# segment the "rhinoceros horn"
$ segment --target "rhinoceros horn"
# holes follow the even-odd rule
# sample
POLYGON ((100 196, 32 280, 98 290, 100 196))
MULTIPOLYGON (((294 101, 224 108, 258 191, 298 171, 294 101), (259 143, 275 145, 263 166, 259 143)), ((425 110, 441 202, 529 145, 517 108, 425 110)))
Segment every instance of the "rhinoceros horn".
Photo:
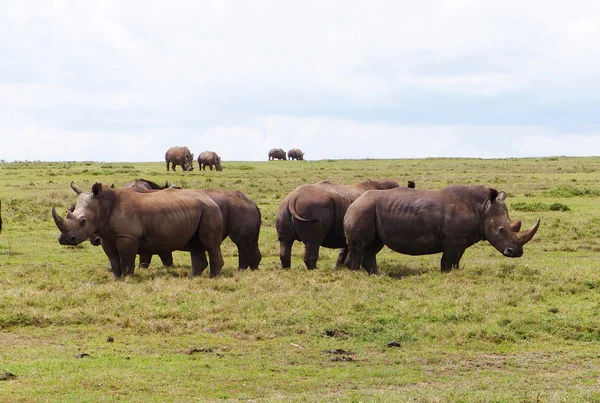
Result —
POLYGON ((514 222, 512 222, 509 226, 510 230, 517 233, 520 231, 521 227, 521 222, 522 221, 518 220, 514 222))
POLYGON ((64 219, 58 215, 54 207, 52 207, 52 215, 55 223, 61 232, 64 232, 66 229, 65 222, 64 224, 64 219))
POLYGON ((517 235, 517 241, 521 246, 525 244, 531 240, 537 231, 539 227, 540 223, 540 219, 538 219, 536 223, 531 229, 527 231, 519 232, 517 235))
POLYGON ((82 193, 84 192, 79 188, 76 186, 74 181, 71 182, 71 187, 78 195, 82 193))

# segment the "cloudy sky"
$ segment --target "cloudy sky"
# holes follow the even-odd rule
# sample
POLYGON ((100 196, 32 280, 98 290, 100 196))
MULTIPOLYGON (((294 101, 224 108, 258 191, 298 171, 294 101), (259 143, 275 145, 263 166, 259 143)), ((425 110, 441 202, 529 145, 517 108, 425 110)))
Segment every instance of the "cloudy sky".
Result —
POLYGON ((132 1, 0 0, 0 160, 28 160, 162 161, 169 146, 186 145, 197 155, 204 150, 216 150, 224 160, 266 160, 269 148, 301 148, 309 159, 346 158, 471 157, 489 158, 564 155, 600 155, 600 2, 589 0, 506 0, 286 1, 282 0, 224 1, 132 1))

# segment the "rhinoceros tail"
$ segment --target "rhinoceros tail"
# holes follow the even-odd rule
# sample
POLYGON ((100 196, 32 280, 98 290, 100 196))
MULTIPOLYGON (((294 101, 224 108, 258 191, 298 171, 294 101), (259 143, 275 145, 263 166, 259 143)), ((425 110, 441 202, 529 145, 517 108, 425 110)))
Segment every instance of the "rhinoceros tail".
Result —
POLYGON ((317 221, 314 219, 308 219, 301 217, 295 208, 295 201, 293 198, 288 204, 288 209, 292 216, 298 220, 306 222, 308 222, 317 221))

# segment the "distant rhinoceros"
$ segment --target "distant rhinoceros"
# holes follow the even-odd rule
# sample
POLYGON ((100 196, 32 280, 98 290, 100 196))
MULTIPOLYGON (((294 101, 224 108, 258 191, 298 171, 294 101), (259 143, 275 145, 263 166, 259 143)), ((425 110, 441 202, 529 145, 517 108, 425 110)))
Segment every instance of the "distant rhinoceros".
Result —
POLYGON ((320 246, 331 248, 342 248, 338 258, 337 265, 343 264, 346 256, 346 242, 343 229, 344 216, 350 204, 364 192, 371 189, 388 189, 400 186, 396 181, 388 180, 376 181, 368 180, 354 185, 341 185, 326 181, 299 186, 282 200, 276 216, 276 228, 280 245, 280 257, 282 268, 287 269, 291 267, 291 253, 293 242, 299 240, 305 244, 304 261, 308 269, 315 269, 318 258, 320 246))
POLYGON ((221 159, 216 152, 210 151, 205 151, 199 154, 198 161, 199 169, 204 170, 208 165, 212 172, 214 166, 217 171, 222 171, 222 167, 220 163, 221 159))
POLYGON ((344 230, 348 245, 347 266, 353 270, 358 270, 361 264, 371 274, 378 273, 376 255, 384 245, 397 252, 410 255, 420 255, 442 253, 441 264, 441 271, 449 271, 459 266, 459 262, 466 248, 482 240, 486 240, 506 257, 520 257, 523 253, 523 245, 532 239, 538 229, 540 220, 529 230, 520 232, 521 221, 510 221, 505 201, 506 193, 481 186, 472 186, 468 187, 455 185, 439 190, 421 190, 401 188, 379 191, 366 191, 348 208, 344 221, 344 230))
POLYGON ((80 192, 74 210, 68 211, 65 218, 58 215, 53 206, 52 216, 61 233, 58 239, 61 245, 77 245, 95 234, 102 239, 102 246, 110 261, 114 277, 134 274, 135 254, 163 254, 178 250, 190 251, 192 263, 192 275, 200 275, 208 265, 205 253, 209 254, 211 278, 218 275, 223 265, 223 260, 220 248, 223 223, 221 212, 215 202, 202 192, 191 190, 169 189, 141 194, 128 189, 113 189, 96 182, 90 192, 80 192))
POLYGON ((176 165, 180 165, 184 171, 193 171, 193 166, 194 156, 186 146, 176 146, 168 149, 165 154, 166 168, 168 172, 170 163, 174 172, 176 169, 176 165))
POLYGON ((290 149, 287 154, 288 160, 304 160, 304 154, 300 149, 294 148, 295 149, 290 149))
POLYGON ((275 159, 282 160, 286 160, 286 154, 284 150, 280 148, 274 148, 269 151, 268 157, 270 161, 275 159))

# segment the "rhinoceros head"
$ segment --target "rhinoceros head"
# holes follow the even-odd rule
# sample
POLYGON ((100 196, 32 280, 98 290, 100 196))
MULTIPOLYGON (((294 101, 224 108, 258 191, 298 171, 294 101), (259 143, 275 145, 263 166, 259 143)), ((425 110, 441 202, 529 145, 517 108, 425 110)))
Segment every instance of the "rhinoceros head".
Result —
POLYGON ((55 223, 61 233, 58 239, 59 243, 63 245, 76 245, 84 241, 94 235, 100 221, 100 214, 101 204, 99 201, 98 196, 102 189, 102 185, 97 182, 94 186, 91 193, 83 192, 72 183, 71 186, 75 192, 79 195, 75 206, 67 211, 66 217, 60 217, 53 206, 52 211, 52 215, 55 223))
POLYGON ((530 229, 526 231, 521 231, 521 221, 511 221, 509 217, 507 207, 505 202, 506 192, 499 192, 494 189, 490 189, 489 194, 489 198, 484 205, 483 220, 483 224, 485 236, 489 243, 493 246, 506 257, 520 257, 523 253, 523 245, 532 239, 539 227, 540 220, 530 229))

